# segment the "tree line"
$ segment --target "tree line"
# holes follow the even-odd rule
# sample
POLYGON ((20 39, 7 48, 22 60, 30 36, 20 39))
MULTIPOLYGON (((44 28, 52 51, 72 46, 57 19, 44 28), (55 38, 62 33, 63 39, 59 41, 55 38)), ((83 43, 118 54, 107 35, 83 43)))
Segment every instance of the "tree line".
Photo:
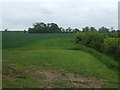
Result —
MULTIPOLYGON (((83 32, 96 31, 100 33, 120 33, 120 30, 116 30, 113 28, 109 29, 105 27, 104 26, 98 29, 94 28, 96 27, 91 27, 85 26, 87 27, 82 28, 82 30, 81 30, 77 28, 73 29, 70 27, 69 27, 65 29, 62 27, 61 27, 55 23, 47 23, 47 24, 43 22, 37 22, 33 24, 33 27, 29 27, 28 30, 24 30, 24 33, 28 32, 29 33, 70 33, 83 32)), ((6 29, 5 28, 4 32, 8 32, 10 30, 6 29)))
POLYGON ((66 29, 63 28, 58 26, 56 23, 48 23, 46 24, 42 22, 38 23, 40 22, 35 23, 33 24, 33 28, 28 28, 28 33, 71 33, 75 32, 80 31, 80 30, 76 28, 74 29, 73 29, 69 27, 66 29))
POLYGON ((93 31, 97 31, 101 33, 110 33, 108 32, 113 33, 115 33, 120 32, 120 30, 114 30, 112 27, 111 30, 105 27, 100 27, 102 28, 96 29, 95 27, 91 27, 85 26, 87 27, 82 28, 82 30, 81 30, 77 28, 73 29, 70 27, 69 27, 66 29, 62 28, 64 27, 60 27, 55 23, 49 23, 45 24, 44 22, 36 22, 38 23, 34 23, 32 28, 28 28, 28 33, 74 33, 82 31, 83 32, 93 31))

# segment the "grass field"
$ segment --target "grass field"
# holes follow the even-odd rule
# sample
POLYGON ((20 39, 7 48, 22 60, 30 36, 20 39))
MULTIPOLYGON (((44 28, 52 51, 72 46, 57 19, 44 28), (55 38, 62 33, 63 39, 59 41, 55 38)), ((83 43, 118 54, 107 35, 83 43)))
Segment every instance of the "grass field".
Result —
POLYGON ((3 84, 3 88, 79 88, 118 88, 119 84, 118 81, 118 77, 117 62, 114 61, 108 57, 92 49, 76 44, 75 45, 74 38, 74 34, 25 34, 21 32, 6 32, 8 33, 3 33, 3 84))

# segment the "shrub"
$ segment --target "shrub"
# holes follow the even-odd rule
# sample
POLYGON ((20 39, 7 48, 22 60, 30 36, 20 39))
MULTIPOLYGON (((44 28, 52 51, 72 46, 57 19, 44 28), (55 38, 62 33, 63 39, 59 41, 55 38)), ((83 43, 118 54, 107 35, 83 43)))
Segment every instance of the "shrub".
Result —
POLYGON ((81 43, 81 44, 86 46, 89 47, 93 48, 97 50, 101 51, 103 40, 104 42, 104 38, 103 35, 95 31, 90 31, 92 32, 80 32, 76 33, 76 41, 77 43, 81 43))
POLYGON ((104 48, 103 48, 105 53, 106 53, 115 57, 117 60, 120 59, 120 38, 106 38, 104 41, 104 48))
POLYGON ((103 35, 107 38, 120 38, 120 33, 116 33, 118 32, 114 33, 106 33, 103 35))
POLYGON ((85 38, 85 32, 77 32, 76 35, 76 43, 78 43, 82 41, 83 39, 84 36, 85 38))

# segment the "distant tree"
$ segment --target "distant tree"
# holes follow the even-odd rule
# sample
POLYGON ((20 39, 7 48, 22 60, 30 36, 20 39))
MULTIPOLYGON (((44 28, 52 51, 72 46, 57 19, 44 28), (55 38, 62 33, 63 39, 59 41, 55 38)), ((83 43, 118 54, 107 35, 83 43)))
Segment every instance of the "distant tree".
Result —
POLYGON ((29 28, 28 31, 30 33, 60 33, 61 31, 61 30, 57 24, 53 23, 48 23, 46 24, 42 22, 39 23, 38 21, 37 23, 33 24, 33 28, 29 28))
POLYGON ((76 28, 72 31, 75 33, 81 31, 77 28, 76 28))
POLYGON ((89 27, 87 26, 81 30, 84 32, 89 31, 90 31, 89 27))
POLYGON ((89 30, 92 31, 96 31, 98 30, 94 28, 96 27, 90 27, 89 30))
POLYGON ((67 32, 71 33, 72 31, 71 27, 69 27, 66 29, 66 33, 67 32))
POLYGON ((112 30, 111 33, 116 33, 116 31, 114 30, 112 30))
POLYGON ((64 33, 66 32, 64 28, 60 27, 61 32, 64 33))
POLYGON ((101 29, 100 27, 98 31, 101 33, 108 33, 109 31, 109 29, 105 27, 101 27, 101 29))
POLYGON ((32 33, 41 33, 45 32, 44 29, 46 24, 42 23, 44 22, 38 23, 39 22, 33 24, 33 28, 29 28, 29 30, 28 31, 32 33))
POLYGON ((120 30, 115 31, 118 33, 120 33, 120 30))
POLYGON ((51 33, 58 33, 59 32, 60 34, 61 30, 58 25, 54 23, 50 23, 49 25, 49 29, 51 33))
POLYGON ((96 31, 98 30, 94 27, 90 27, 87 26, 81 30, 84 32, 91 31, 96 31))
POLYGON ((67 34, 69 31, 68 29, 65 30, 67 34))
POLYGON ((120 37, 120 30, 115 31, 117 32, 119 39, 120 37))
POLYGON ((24 30, 24 33, 26 33, 26 30, 24 30))
POLYGON ((5 32, 9 31, 8 30, 7 27, 4 31, 5 32))
POLYGON ((111 27, 110 30, 113 31, 114 29, 114 27, 111 27))

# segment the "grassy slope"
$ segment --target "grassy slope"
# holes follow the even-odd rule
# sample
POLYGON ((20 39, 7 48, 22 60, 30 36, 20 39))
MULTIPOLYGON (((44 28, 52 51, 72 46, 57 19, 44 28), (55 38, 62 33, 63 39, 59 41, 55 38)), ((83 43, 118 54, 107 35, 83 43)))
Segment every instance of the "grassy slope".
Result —
MULTIPOLYGON (((65 35, 60 38, 52 39, 37 40, 37 42, 26 44, 28 46, 25 46, 17 48, 10 48, 3 50, 3 73, 5 77, 3 80, 3 87, 49 87, 49 84, 52 87, 77 87, 77 86, 72 84, 67 81, 59 79, 55 81, 49 82, 48 81, 47 83, 48 85, 44 84, 47 82, 44 82, 43 83, 44 79, 47 77, 44 75, 36 72, 40 72, 43 70, 61 71, 62 75, 63 78, 65 73, 73 73, 74 75, 78 75, 88 77, 94 77, 105 80, 110 83, 105 83, 102 85, 100 86, 105 87, 117 87, 117 71, 111 69, 104 63, 103 62, 105 58, 110 61, 112 60, 108 58, 103 55, 101 56, 106 57, 101 59, 103 61, 101 61, 96 57, 95 56, 88 53, 87 53, 87 49, 85 53, 84 51, 86 50, 72 50, 79 47, 78 45, 74 44, 73 39, 68 38, 66 37, 71 37, 71 35, 65 35), (18 77, 22 77, 23 78, 18 78, 18 77), (43 81, 41 81, 39 80, 43 80, 43 81)), ((57 34, 55 34, 55 36, 52 34, 51 33, 52 37, 57 37, 57 34)), ((86 87, 88 86, 82 85, 78 86, 81 87, 86 87)), ((88 51, 92 51, 93 53, 93 50, 88 50, 88 51)), ((45 38, 46 38, 46 36, 42 36, 45 38)), ((33 39, 33 38, 31 40, 35 41, 33 39)), ((16 46, 18 44, 17 42, 16 46)), ((11 44, 10 47, 12 46, 11 44)))

